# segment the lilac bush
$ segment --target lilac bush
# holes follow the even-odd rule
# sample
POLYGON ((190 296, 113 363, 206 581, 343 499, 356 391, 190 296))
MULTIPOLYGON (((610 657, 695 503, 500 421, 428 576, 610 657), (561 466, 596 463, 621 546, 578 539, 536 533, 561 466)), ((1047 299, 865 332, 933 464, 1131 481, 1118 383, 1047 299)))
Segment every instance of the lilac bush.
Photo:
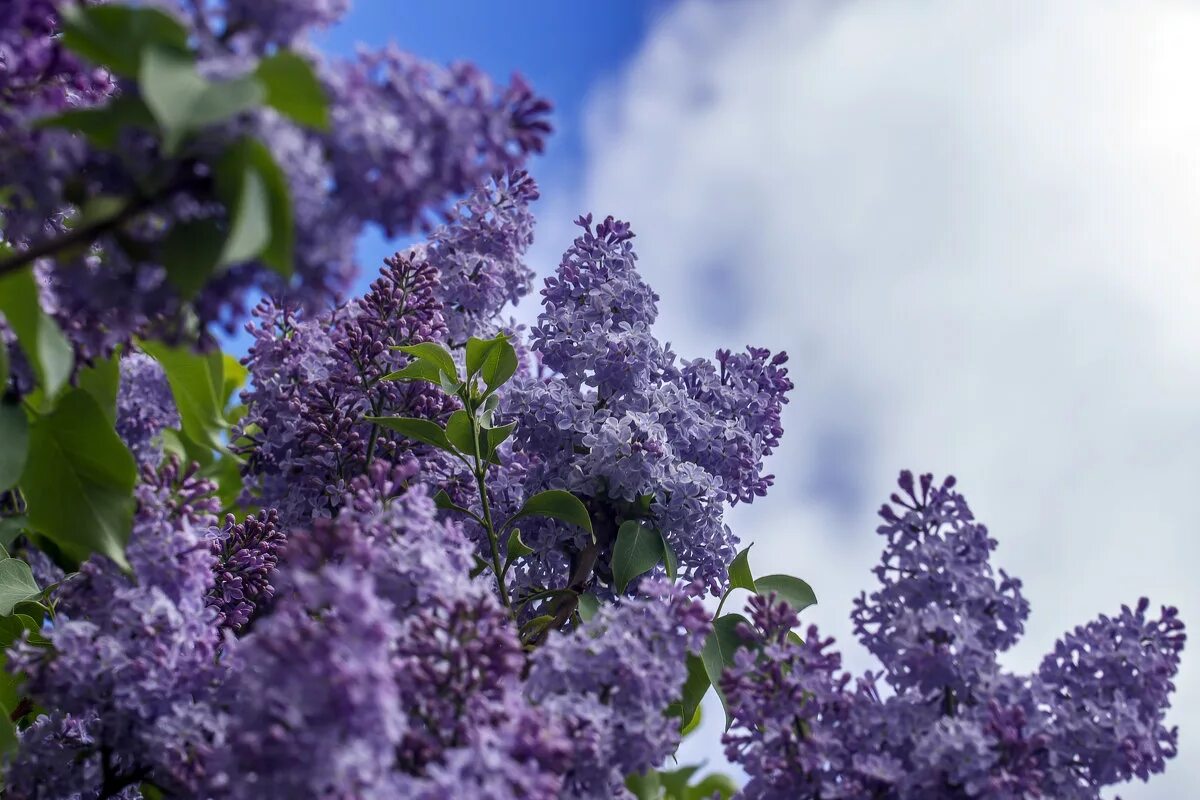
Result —
POLYGON ((782 412, 793 388, 786 355, 755 346, 686 359, 655 333, 658 296, 639 273, 631 224, 584 215, 556 270, 541 281, 537 320, 526 330, 511 315, 539 286, 528 262, 538 190, 525 162, 544 145, 550 106, 518 77, 501 85, 470 64, 432 65, 392 45, 339 60, 321 55, 311 37, 347 12, 346 0, 163 0, 151 4, 17 0, 0 20, 0 695, 0 778, 5 798, 483 798, 691 800, 714 798, 1096 798, 1103 788, 1163 771, 1179 737, 1165 722, 1185 635, 1173 608, 1152 615, 1147 600, 1069 632, 1031 675, 1012 674, 998 660, 1020 637, 1030 610, 1019 581, 989 564, 996 544, 953 485, 904 473, 879 530, 886 542, 875 589, 854 604, 854 631, 881 669, 857 678, 844 672, 831 640, 793 630, 816 595, 795 576, 755 576, 726 511, 765 496, 775 480, 765 463, 782 441, 782 412), (750 778, 740 792, 727 777, 668 766, 714 688, 727 713, 726 753, 750 778), (358 271, 353 244, 366 225, 418 238, 386 260, 362 296, 345 297, 358 271), (214 333, 243 324, 253 341, 240 361, 216 349, 214 333), (749 591, 748 616, 722 612, 734 588, 749 591))

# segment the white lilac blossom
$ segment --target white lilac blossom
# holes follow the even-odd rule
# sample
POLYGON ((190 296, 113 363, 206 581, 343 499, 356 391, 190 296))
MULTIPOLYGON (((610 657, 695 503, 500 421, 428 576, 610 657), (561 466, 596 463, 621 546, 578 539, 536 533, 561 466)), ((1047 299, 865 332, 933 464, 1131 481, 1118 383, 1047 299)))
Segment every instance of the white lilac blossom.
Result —
POLYGON ((1097 800, 1104 788, 1160 772, 1176 751, 1177 731, 1164 723, 1184 641, 1183 627, 1173 607, 1151 617, 1147 600, 1078 628, 1061 639, 1032 675, 1009 674, 995 658, 1019 637, 1028 609, 1014 578, 994 575, 988 559, 995 546, 949 478, 936 487, 928 474, 916 483, 907 471, 900 478, 901 493, 881 513, 887 544, 882 565, 876 569, 881 588, 857 602, 854 613, 857 636, 879 659, 883 671, 854 680, 841 670, 840 657, 812 626, 801 641, 789 636, 797 615, 774 596, 751 599, 752 628, 742 630, 748 644, 722 679, 734 726, 724 737, 727 755, 751 777, 742 795, 749 800, 886 797, 902 800, 1019 800, 1032 797, 1097 800), (879 678, 892 687, 889 695, 879 692, 879 678))

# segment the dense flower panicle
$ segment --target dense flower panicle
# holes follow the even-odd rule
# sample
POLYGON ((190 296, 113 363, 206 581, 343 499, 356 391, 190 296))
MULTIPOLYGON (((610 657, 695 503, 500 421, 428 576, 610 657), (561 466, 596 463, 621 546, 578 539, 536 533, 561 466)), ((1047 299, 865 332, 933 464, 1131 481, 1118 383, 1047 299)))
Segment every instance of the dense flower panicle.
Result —
POLYGON ((1146 600, 1114 617, 1101 617, 1062 638, 1034 675, 1013 675, 999 668, 994 655, 1017 639, 1028 609, 1010 578, 995 579, 988 561, 993 544, 949 479, 936 488, 928 474, 917 483, 906 471, 892 500, 904 513, 885 505, 880 532, 888 538, 883 565, 877 573, 884 588, 857 603, 854 614, 863 643, 879 657, 894 693, 882 698, 873 674, 853 682, 840 671, 840 658, 813 628, 802 643, 786 636, 796 618, 772 600, 752 600, 752 646, 740 651, 722 681, 734 724, 724 738, 727 756, 745 769, 750 778, 743 795, 756 800, 887 797, 899 800, 1025 799, 1098 800, 1104 787, 1161 772, 1176 750, 1177 732, 1163 724, 1184 640, 1183 627, 1174 608, 1150 618, 1146 600), (879 641, 880 629, 893 639, 890 644, 879 641))
POLYGON ((255 312, 259 324, 247 328, 256 339, 246 359, 253 386, 241 395, 249 410, 238 431, 246 439, 247 475, 262 504, 277 508, 284 525, 333 514, 344 504, 354 478, 363 475, 372 459, 394 464, 406 458, 413 444, 362 421, 365 415, 442 417, 457 406, 441 389, 428 384, 382 381, 383 376, 406 365, 409 357, 389 348, 439 338, 445 331, 441 305, 436 297, 438 272, 430 265, 398 254, 387 265, 365 296, 333 312, 316 317, 295 314, 285 306, 263 302, 255 312))
POLYGON ((354 60, 329 65, 325 75, 331 102, 331 121, 328 145, 339 191, 353 215, 379 223, 389 236, 405 233, 427 221, 427 214, 439 211, 448 198, 470 191, 489 176, 520 166, 529 153, 540 152, 549 127, 545 119, 551 105, 535 96, 518 76, 506 88, 498 87, 475 66, 461 62, 442 69, 391 46, 378 51, 361 50, 354 60))
POLYGON ((186 792, 194 788, 203 765, 162 749, 160 735, 178 722, 213 716, 208 704, 219 682, 222 671, 215 658, 219 641, 215 619, 203 600, 213 581, 213 559, 204 540, 204 531, 215 522, 212 485, 170 462, 158 471, 146 469, 138 489, 138 508, 127 553, 135 581, 106 559, 94 556, 59 590, 58 619, 46 635, 53 649, 25 642, 9 652, 10 667, 28 675, 24 690, 42 707, 57 710, 47 732, 37 735, 17 754, 7 787, 18 796, 43 796, 20 780, 41 781, 40 768, 20 766, 50 757, 47 753, 63 747, 71 750, 71 770, 63 779, 85 796, 99 788, 95 781, 106 770, 137 783, 146 778, 163 787, 186 792))
POLYGON ((208 595, 208 604, 217 611, 220 624, 236 632, 246 626, 254 615, 259 614, 274 595, 274 588, 271 583, 286 536, 278 527, 278 513, 272 508, 258 517, 250 515, 238 524, 232 514, 227 515, 224 526, 210 530, 210 549, 216 557, 214 584, 208 595))
POLYGON ((860 596, 855 602, 853 619, 860 642, 883 663, 888 681, 897 691, 939 692, 947 687, 959 693, 996 668, 996 656, 1013 645, 1020 636, 1030 608, 1020 591, 1021 583, 1000 570, 997 577, 990 566, 990 556, 996 545, 984 525, 978 523, 951 478, 934 487, 931 475, 922 475, 918 489, 910 472, 903 472, 899 483, 904 494, 891 496, 899 511, 887 505, 879 512, 885 523, 878 530, 889 541, 881 565, 874 569, 881 587, 869 596, 860 596))
POLYGON ((120 359, 120 381, 117 399, 117 411, 116 430, 140 464, 157 464, 162 455, 161 434, 165 429, 179 427, 180 419, 171 390, 162 367, 153 359, 143 353, 132 352, 120 359))
MULTIPOLYGON (((629 225, 609 217, 594 227, 590 216, 577 220, 582 230, 543 289, 543 310, 531 332, 531 348, 549 374, 523 376, 510 393, 504 410, 518 421, 514 447, 530 494, 544 488, 564 488, 587 497, 603 552, 596 573, 605 583, 609 548, 622 521, 644 517, 664 534, 686 576, 702 579, 715 594, 721 590, 738 541, 722 520, 726 504, 752 500, 765 492, 773 478, 763 474, 763 460, 779 442, 781 409, 792 386, 785 367, 786 357, 752 347, 746 354, 717 353, 719 367, 701 359, 679 365, 674 354, 654 337, 650 327, 657 315, 657 296, 638 274, 629 225)), ((522 529, 540 555, 523 563, 517 584, 533 587, 563 585, 570 560, 589 545, 577 530, 557 523, 535 521, 522 529)))
POLYGON ((252 44, 257 52, 265 52, 269 46, 289 47, 293 45, 310 30, 329 27, 338 22, 350 9, 350 0, 226 0, 223 20, 225 29, 241 32, 234 35, 241 37, 240 45, 252 44))
POLYGON ((440 273, 439 295, 444 309, 448 341, 461 344, 472 336, 485 337, 493 333, 494 321, 509 304, 515 304, 532 289, 533 272, 522 259, 533 240, 533 217, 527 205, 538 198, 538 186, 526 173, 519 171, 504 177, 490 181, 452 209, 447 224, 432 231, 423 255, 440 273))
POLYGON ((1136 777, 1144 780, 1166 768, 1164 761, 1177 755, 1178 730, 1163 725, 1186 637, 1176 609, 1166 606, 1157 618, 1148 615, 1149 601, 1143 597, 1135 608, 1123 607, 1118 617, 1103 616, 1065 635, 1041 664, 1037 676, 1042 699, 1054 709, 1054 716, 1047 728, 1051 747, 1074 755, 1081 766, 1071 775, 1087 782, 1074 796, 1067 793, 1067 786, 1056 787, 1055 797, 1092 796, 1085 792, 1136 777))
MULTIPOLYGON (((520 673, 525 660, 513 626, 487 583, 469 578, 472 549, 459 528, 436 520, 437 510, 424 487, 416 486, 392 497, 385 506, 372 504, 364 487, 336 520, 318 520, 289 539, 276 580, 277 596, 271 611, 230 647, 230 676, 223 694, 229 716, 226 743, 218 752, 214 785, 220 797, 470 796, 475 785, 497 797, 554 797, 561 781, 565 751, 554 720, 521 701, 520 673)), ((391 481, 376 470, 377 483, 391 481)))
POLYGON ((534 653, 525 692, 536 705, 564 722, 573 750, 570 769, 565 778, 564 795, 573 799, 627 797, 623 784, 624 776, 654 767, 674 751, 680 739, 678 719, 665 717, 664 711, 678 696, 686 677, 686 654, 698 651, 709 626, 708 616, 695 597, 700 587, 672 588, 667 582, 648 578, 641 587, 643 596, 602 608, 592 620, 571 633, 553 637, 534 653))

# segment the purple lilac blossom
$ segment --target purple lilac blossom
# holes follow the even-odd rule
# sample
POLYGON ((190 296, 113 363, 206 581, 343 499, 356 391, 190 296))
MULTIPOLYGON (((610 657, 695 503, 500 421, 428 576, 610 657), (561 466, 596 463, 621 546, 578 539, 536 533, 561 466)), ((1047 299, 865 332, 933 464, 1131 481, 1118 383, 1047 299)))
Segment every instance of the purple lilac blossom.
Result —
POLYGON ((1176 752, 1177 731, 1164 723, 1185 636, 1175 608, 1164 608, 1158 617, 1149 616, 1147 599, 1113 617, 1103 616, 1063 637, 1033 675, 1013 675, 1000 667, 995 656, 1018 638, 1028 609, 1015 580, 993 572, 988 560, 995 545, 948 480, 936 487, 928 474, 917 482, 906 472, 900 477, 901 490, 881 512, 887 545, 877 576, 882 588, 855 604, 857 637, 881 660, 882 674, 853 679, 841 670, 840 657, 813 626, 801 642, 788 637, 797 616, 774 596, 750 601, 753 627, 744 631, 749 642, 721 679, 734 724, 724 738, 727 756, 750 776, 742 796, 750 800, 882 797, 910 800, 1054 798, 1058 800, 1098 800, 1106 787, 1161 772, 1176 752), (893 690, 885 696, 879 690, 880 676, 893 690))
POLYGON ((656 767, 674 751, 680 740, 678 719, 665 716, 665 709, 677 699, 686 678, 686 654, 698 651, 709 628, 709 618, 695 596, 703 590, 698 587, 673 588, 665 581, 647 578, 641 588, 643 597, 623 599, 619 604, 604 606, 590 621, 569 633, 553 636, 534 653, 525 692, 536 705, 562 720, 573 749, 571 765, 564 782, 565 796, 579 800, 630 796, 624 788, 624 776, 656 767))
MULTIPOLYGON (((214 487, 171 461, 158 470, 145 468, 137 492, 138 508, 127 553, 133 572, 133 580, 104 557, 94 557, 58 589, 58 617, 46 634, 52 648, 24 642, 10 652, 10 668, 28 675, 23 689, 42 707, 54 710, 54 716, 23 741, 9 773, 6 789, 16 796, 38 797, 45 759, 65 759, 61 750, 70 750, 71 769, 61 779, 84 795, 99 791, 98 778, 111 790, 113 782, 135 784, 145 779, 172 791, 194 791, 204 770, 196 760, 178 758, 181 722, 212 718, 216 713, 209 704, 222 676, 216 657, 219 640, 214 616, 204 601, 213 580, 213 559, 203 537, 215 520, 214 487)), ((198 746, 206 739, 201 733, 193 739, 198 746)))
POLYGON ((236 632, 247 626, 255 615, 261 613, 274 595, 272 582, 280 551, 287 537, 278 527, 278 513, 272 508, 257 516, 249 515, 239 524, 232 514, 227 514, 223 527, 210 529, 210 549, 216 558, 214 584, 208 594, 208 605, 216 610, 219 624, 236 632))
POLYGON ((179 427, 180 419, 172 392, 162 368, 154 359, 140 352, 132 352, 120 359, 120 381, 117 399, 117 411, 116 430, 139 463, 155 465, 162 456, 162 434, 165 429, 179 427))
MULTIPOLYGON (((629 225, 610 217, 593 227, 590 215, 577 221, 583 230, 543 288, 543 309, 532 332, 530 345, 546 372, 519 378, 503 410, 518 422, 512 451, 520 456, 528 494, 547 488, 564 488, 586 497, 603 553, 595 570, 600 580, 611 584, 606 555, 623 520, 647 517, 672 546, 684 575, 702 579, 714 594, 721 590, 738 541, 723 521, 724 506, 763 495, 772 478, 763 474, 763 459, 773 451, 782 432, 779 415, 792 385, 783 366, 787 357, 752 347, 746 354, 717 353, 718 366, 702 360, 677 364, 675 354, 656 339, 650 329, 657 316, 657 296, 638 274, 629 225)), ((552 522, 535 521, 523 528, 527 540, 541 555, 523 562, 517 581, 519 587, 561 586, 590 543, 580 530, 552 522)))

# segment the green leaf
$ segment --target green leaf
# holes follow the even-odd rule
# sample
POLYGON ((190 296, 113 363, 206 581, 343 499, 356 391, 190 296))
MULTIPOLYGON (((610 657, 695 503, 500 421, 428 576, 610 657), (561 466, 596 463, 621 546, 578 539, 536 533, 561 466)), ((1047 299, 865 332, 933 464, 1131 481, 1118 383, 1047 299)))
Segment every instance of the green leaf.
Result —
POLYGON ((131 94, 122 94, 101 107, 73 109, 54 116, 43 118, 33 124, 39 128, 60 128, 82 134, 99 149, 112 150, 119 144, 121 133, 129 127, 152 131, 156 130, 157 123, 154 116, 141 98, 131 94))
POLYGON ((598 611, 600 607, 600 601, 594 594, 588 593, 584 593, 579 596, 577 609, 581 619, 585 623, 592 619, 598 611))
POLYGON ((590 517, 584 504, 571 493, 563 490, 547 490, 530 497, 518 512, 506 522, 507 526, 520 518, 533 515, 554 518, 581 527, 592 535, 592 527, 590 517))
POLYGON ((7 390, 7 386, 9 374, 9 349, 7 343, 0 344, 0 397, 7 390))
POLYGON ((803 645, 803 639, 793 630, 787 632, 787 640, 793 644, 799 646, 803 645))
POLYGON ((501 344, 496 347, 482 365, 480 372, 489 393, 505 383, 514 375, 518 367, 518 361, 515 350, 506 338, 501 344))
POLYGON ((701 652, 701 659, 710 682, 720 698, 726 714, 726 730, 729 726, 730 719, 727 701, 720 687, 720 678, 725 669, 732 665, 736 651, 744 642, 737 632, 740 625, 749 623, 741 614, 731 613, 717 618, 701 652))
POLYGON ((222 396, 224 384, 220 354, 216 353, 215 363, 211 356, 194 352, 186 346, 173 347, 159 341, 144 341, 139 343, 142 349, 160 364, 164 371, 180 415, 181 425, 184 434, 196 443, 215 450, 223 450, 223 435, 228 427, 224 419, 222 396))
POLYGON ((494 355, 495 351, 506 338, 501 333, 499 336, 485 340, 470 336, 466 344, 466 354, 465 358, 467 377, 471 377, 479 373, 487 360, 494 355))
POLYGON ((216 166, 216 187, 218 195, 228 210, 230 228, 220 260, 220 265, 242 262, 258 258, 285 278, 291 276, 293 263, 294 227, 290 196, 286 178, 266 147, 260 141, 245 138, 228 147, 216 166))
POLYGON ((458 377, 457 368, 451 355, 444 347, 434 342, 424 342, 413 345, 399 346, 392 348, 415 358, 435 365, 439 370, 457 381, 458 377))
POLYGON ((364 419, 405 436, 452 453, 456 452, 454 447, 448 439, 444 430, 438 425, 430 420, 419 418, 393 417, 378 417, 368 416, 364 419))
POLYGON ((186 29, 169 14, 154 8, 117 5, 100 5, 64 4, 59 10, 63 33, 62 42, 70 50, 123 76, 137 78, 141 65, 140 60, 145 47, 152 45, 182 53, 187 51, 188 35, 186 29))
POLYGON ((476 446, 473 424, 470 415, 464 410, 457 410, 449 418, 445 427, 446 438, 461 452, 468 455, 474 455, 476 446))
POLYGON ((221 225, 213 219, 182 222, 175 224, 167 235, 163 243, 162 261, 169 281, 183 299, 188 300, 195 296, 218 268, 225 243, 225 233, 221 225))
POLYGON ((535 552, 532 548, 525 544, 521 538, 520 532, 520 528, 513 528, 508 537, 506 548, 507 558, 512 559, 518 558, 535 552))
POLYGON ((803 580, 787 575, 778 574, 761 577, 755 582, 757 595, 764 596, 774 593, 782 600, 786 602, 797 612, 817 603, 817 599, 811 587, 803 580))
MULTIPOLYGON (((25 412, 19 404, 0 401, 0 456, 0 492, 8 490, 17 483, 25 467, 29 442, 29 423, 25 412)), ((0 349, 4 348, 4 344, 0 342, 0 349)))
POLYGON ((327 100, 323 89, 309 63, 291 51, 280 51, 260 61, 256 71, 257 80, 265 88, 265 103, 300 124, 321 130, 328 129, 327 100))
POLYGON ((81 561, 94 551, 106 555, 124 568, 129 568, 123 550, 130 534, 134 504, 132 494, 137 472, 133 457, 117 435, 92 396, 85 391, 77 389, 65 394, 53 412, 34 419, 30 437, 30 453, 20 484, 27 502, 27 515, 31 526, 59 545, 67 556, 81 561))
POLYGON ((118 352, 106 359, 96 359, 91 365, 80 370, 78 377, 78 386, 93 396, 111 424, 115 425, 117 413, 116 406, 120 383, 120 353, 118 352))
POLYGON ((222 369, 222 383, 221 400, 223 406, 227 406, 237 391, 244 385, 249 374, 247 367, 240 362, 237 358, 227 353, 221 353, 222 369))
POLYGON ((15 558, 0 559, 0 616, 6 616, 12 613, 14 607, 17 603, 31 599, 39 595, 41 591, 33 577, 30 567, 25 561, 15 558))
POLYGON ((662 544, 664 565, 667 575, 671 581, 675 581, 678 576, 678 562, 677 557, 673 549, 663 536, 662 539, 662 544))
POLYGON ((692 765, 683 767, 673 771, 659 771, 659 778, 666 793, 667 800, 680 800, 688 797, 688 783, 694 775, 700 769, 700 765, 692 765))
POLYGON ((228 119, 261 103, 266 93, 254 75, 245 75, 224 82, 210 82, 198 73, 193 55, 151 44, 142 54, 138 76, 142 97, 163 131, 164 147, 168 153, 173 152, 189 134, 228 119))
POLYGON ((509 424, 487 428, 483 432, 481 436, 486 437, 484 444, 484 458, 490 458, 498 446, 504 442, 511 434, 515 428, 516 423, 509 423, 509 424))
POLYGON ((661 800, 663 796, 663 791, 658 772, 653 769, 645 773, 635 773, 627 776, 625 784, 627 789, 639 800, 661 800))
POLYGON ((440 509, 453 511, 467 515, 474 516, 469 510, 456 504, 444 490, 439 490, 434 497, 435 506, 440 509))
POLYGON ((730 589, 741 588, 754 592, 758 591, 748 562, 748 552, 753 545, 751 544, 737 554, 729 569, 730 589))
POLYGON ((0 650, 7 649, 27 632, 31 634, 40 634, 41 627, 33 618, 25 614, 14 614, 0 618, 0 650))
POLYGON ((666 547, 660 532, 640 521, 630 520, 623 523, 618 531, 612 557, 612 568, 615 590, 619 593, 624 593, 630 581, 650 570, 663 559, 666 547))
POLYGON ((24 530, 28 525, 28 518, 24 515, 8 517, 0 517, 0 546, 6 550, 10 549, 14 541, 24 530))
POLYGON ((74 367, 74 350, 55 321, 42 311, 35 279, 30 269, 23 269, 0 279, 0 309, 34 370, 46 401, 52 401, 66 383, 74 367))
POLYGON ((8 708, 6 703, 0 702, 0 756, 15 751, 19 745, 19 740, 16 733, 16 725, 11 719, 11 714, 14 709, 8 708))
POLYGON ((739 790, 733 779, 723 774, 715 773, 706 776, 697 784, 689 788, 689 793, 684 800, 710 800, 714 794, 718 794, 721 800, 728 800, 739 790))
POLYGON ((702 721, 703 715, 701 706, 697 706, 694 711, 690 720, 683 720, 680 729, 680 736, 686 737, 695 731, 700 725, 702 721))
POLYGON ((687 677, 683 687, 680 704, 681 708, 681 725, 685 727, 689 725, 698 712, 703 699, 711 684, 704 662, 698 655, 688 654, 686 662, 687 670, 687 677))
POLYGON ((415 359, 402 369, 391 372, 383 376, 382 380, 395 381, 424 381, 435 384, 440 384, 443 373, 435 363, 415 359))

